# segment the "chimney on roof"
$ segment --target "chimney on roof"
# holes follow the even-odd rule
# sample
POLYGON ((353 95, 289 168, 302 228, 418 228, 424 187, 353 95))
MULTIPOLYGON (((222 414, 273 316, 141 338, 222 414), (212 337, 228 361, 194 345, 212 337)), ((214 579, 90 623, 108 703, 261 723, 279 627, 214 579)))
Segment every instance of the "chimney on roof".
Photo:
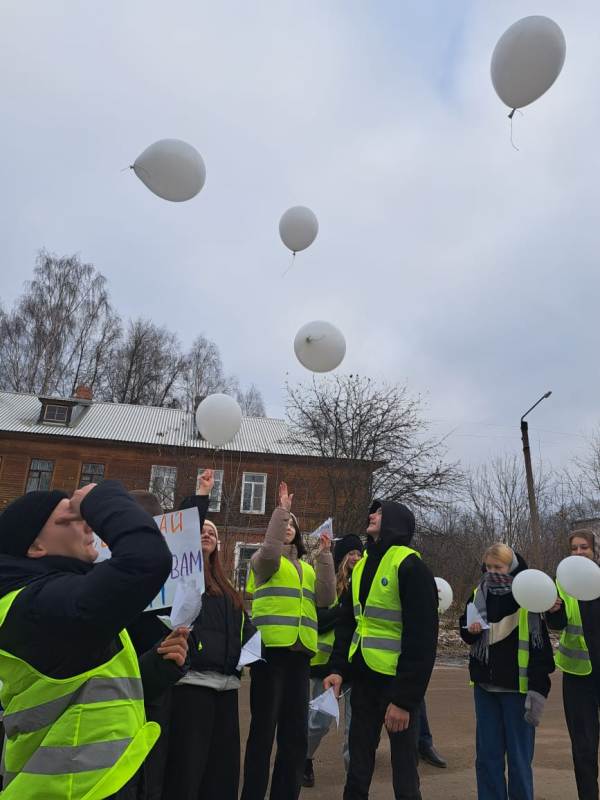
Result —
POLYGON ((76 389, 74 395, 75 398, 83 400, 92 401, 93 397, 92 389, 88 386, 84 385, 79 385, 76 389))

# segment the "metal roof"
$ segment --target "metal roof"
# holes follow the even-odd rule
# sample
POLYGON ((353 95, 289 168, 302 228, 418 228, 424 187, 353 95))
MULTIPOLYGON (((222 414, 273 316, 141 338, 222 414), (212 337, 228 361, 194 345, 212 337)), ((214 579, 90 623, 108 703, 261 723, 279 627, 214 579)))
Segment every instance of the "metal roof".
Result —
MULTIPOLYGON (((81 413, 67 426, 38 421, 40 413, 40 400, 37 395, 8 392, 0 392, 0 432, 39 434, 61 438, 78 438, 204 449, 214 449, 212 445, 198 437, 193 413, 178 409, 99 402, 81 406, 81 413)), ((240 431, 232 441, 219 449, 226 451, 300 456, 319 455, 308 448, 289 441, 289 430, 284 420, 267 418, 243 417, 240 431)))

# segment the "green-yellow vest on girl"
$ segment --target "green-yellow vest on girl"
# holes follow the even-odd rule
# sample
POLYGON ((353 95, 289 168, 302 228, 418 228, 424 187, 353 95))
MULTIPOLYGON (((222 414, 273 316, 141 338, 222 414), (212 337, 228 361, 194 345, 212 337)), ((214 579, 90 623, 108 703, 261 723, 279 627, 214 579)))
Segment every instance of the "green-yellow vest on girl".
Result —
POLYGON ((302 580, 295 565, 288 558, 281 556, 279 569, 265 582, 256 587, 254 572, 251 569, 246 591, 253 596, 252 603, 252 622, 260 630, 262 640, 267 647, 291 647, 299 640, 305 648, 313 654, 317 652, 317 617, 315 601, 315 590, 316 576, 312 565, 299 561, 302 575, 302 580))
POLYGON ((567 618, 567 625, 562 631, 555 659, 556 666, 562 671, 570 674, 582 676, 591 674, 592 666, 587 645, 584 636, 580 608, 578 600, 565 592, 557 581, 557 588, 560 596, 563 601, 567 618))

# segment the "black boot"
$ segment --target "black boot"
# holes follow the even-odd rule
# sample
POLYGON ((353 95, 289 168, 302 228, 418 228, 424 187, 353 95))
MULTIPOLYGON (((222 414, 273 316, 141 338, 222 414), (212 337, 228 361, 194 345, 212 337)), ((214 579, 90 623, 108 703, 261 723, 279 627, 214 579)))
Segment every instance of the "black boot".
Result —
POLYGON ((306 788, 310 788, 314 786, 315 780, 313 766, 313 760, 307 758, 305 762, 302 781, 302 786, 306 788))
POLYGON ((440 768, 447 768, 447 761, 438 753, 432 745, 428 745, 426 746, 419 746, 419 755, 422 760, 431 765, 440 768))

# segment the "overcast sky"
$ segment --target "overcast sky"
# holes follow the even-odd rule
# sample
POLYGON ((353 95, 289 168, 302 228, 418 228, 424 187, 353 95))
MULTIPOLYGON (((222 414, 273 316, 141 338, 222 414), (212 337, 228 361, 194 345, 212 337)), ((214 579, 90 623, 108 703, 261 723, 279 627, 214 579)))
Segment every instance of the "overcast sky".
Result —
POLYGON ((41 246, 59 254, 78 253, 107 276, 114 304, 125 317, 143 316, 176 330, 186 347, 202 331, 219 344, 226 370, 262 388, 270 416, 283 415, 283 380, 309 376, 294 358, 292 343, 298 327, 312 319, 327 319, 342 328, 348 342, 344 369, 404 383, 424 400, 435 434, 449 433, 449 456, 471 462, 519 449, 519 416, 548 388, 554 393, 531 417, 532 444, 545 460, 559 466, 585 445, 585 435, 600 421, 598 350, 600 219, 600 6, 591 0, 533 2, 484 0, 331 0, 215 2, 4 0, 0 9, 0 72, 2 80, 0 239, 2 246, 1 299, 8 306, 19 294, 41 246), (521 16, 539 13, 555 18, 567 37, 567 60, 559 80, 545 96, 514 118, 518 152, 511 147, 507 110, 494 93, 489 76, 490 55, 501 33, 521 16), (159 200, 129 171, 121 172, 147 145, 160 138, 181 138, 195 145, 205 159, 208 181, 198 197, 182 205, 159 200), (320 220, 320 235, 284 278, 289 255, 277 237, 280 213, 296 203, 311 206, 320 220))

